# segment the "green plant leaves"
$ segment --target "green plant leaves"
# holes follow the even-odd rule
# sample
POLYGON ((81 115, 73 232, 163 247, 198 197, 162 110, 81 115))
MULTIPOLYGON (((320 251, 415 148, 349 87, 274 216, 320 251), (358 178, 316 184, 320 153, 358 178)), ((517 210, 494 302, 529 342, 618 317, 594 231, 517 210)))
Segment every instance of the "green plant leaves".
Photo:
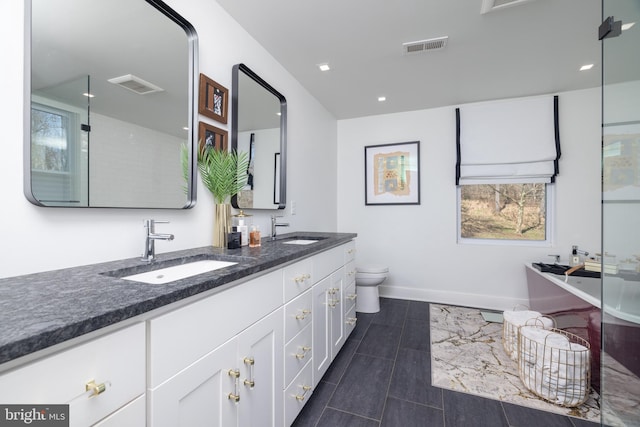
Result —
POLYGON ((208 148, 209 149, 199 150, 198 157, 198 166, 203 184, 212 194, 217 204, 225 203, 228 198, 236 194, 246 185, 248 176, 246 172, 249 162, 248 153, 242 152, 219 150, 208 148))

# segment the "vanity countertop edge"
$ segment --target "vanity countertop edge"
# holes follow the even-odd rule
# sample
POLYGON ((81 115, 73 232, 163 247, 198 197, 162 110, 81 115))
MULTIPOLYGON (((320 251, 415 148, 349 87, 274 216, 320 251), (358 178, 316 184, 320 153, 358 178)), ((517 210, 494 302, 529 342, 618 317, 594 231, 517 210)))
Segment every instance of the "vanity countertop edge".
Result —
POLYGON ((110 328, 153 311, 201 294, 206 297, 217 290, 227 289, 226 285, 241 285, 244 281, 348 242, 356 237, 356 233, 297 232, 280 235, 277 240, 262 239, 262 246, 255 248, 244 247, 232 250, 208 246, 159 254, 155 263, 162 267, 165 262, 174 264, 197 257, 228 255, 242 257, 243 261, 233 266, 165 284, 155 285, 129 281, 110 275, 114 272, 150 268, 139 257, 0 279, 0 373, 23 359, 27 362, 28 356, 39 353, 84 336, 94 336, 102 330, 107 333, 110 328), (308 238, 318 238, 318 242, 308 245, 284 244, 287 238, 302 234, 308 238))

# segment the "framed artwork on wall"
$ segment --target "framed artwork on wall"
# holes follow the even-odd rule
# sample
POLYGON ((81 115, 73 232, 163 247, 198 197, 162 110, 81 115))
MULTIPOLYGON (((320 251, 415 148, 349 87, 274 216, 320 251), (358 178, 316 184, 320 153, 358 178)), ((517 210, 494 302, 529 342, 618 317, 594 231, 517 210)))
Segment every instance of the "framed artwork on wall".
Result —
POLYGON ((419 141, 378 145, 365 146, 365 205, 420 205, 420 200, 419 141))
POLYGON ((199 113, 221 123, 226 124, 227 122, 228 100, 228 90, 224 87, 201 73, 200 75, 199 90, 199 113))
POLYGON ((227 131, 208 124, 204 122, 199 122, 199 147, 200 151, 210 148, 227 150, 228 146, 228 133, 227 131))

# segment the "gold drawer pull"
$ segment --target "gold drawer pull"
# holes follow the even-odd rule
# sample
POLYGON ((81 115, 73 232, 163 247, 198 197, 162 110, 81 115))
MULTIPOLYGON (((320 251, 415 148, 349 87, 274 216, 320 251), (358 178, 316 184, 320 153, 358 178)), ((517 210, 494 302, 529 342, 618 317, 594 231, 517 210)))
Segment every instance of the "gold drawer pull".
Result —
POLYGON ((245 364, 249 366, 249 378, 243 381, 244 385, 249 387, 252 388, 255 386, 254 373, 254 366, 255 362, 253 357, 245 357, 243 360, 245 364))
POLYGON ((297 284, 302 283, 311 278, 311 274, 307 273, 296 277, 293 279, 296 283, 297 284))
POLYGON ((312 387, 307 385, 303 385, 302 388, 304 390, 302 394, 303 395, 295 395, 296 400, 300 401, 304 401, 307 393, 312 387))
POLYGON ((238 369, 232 369, 228 371, 228 375, 234 378, 234 392, 227 395, 228 399, 232 400, 236 403, 240 401, 239 386, 239 382, 240 370, 238 369))
POLYGON ((301 314, 296 315, 295 318, 298 320, 302 320, 306 318, 307 316, 307 315, 311 314, 311 310, 307 309, 303 309, 301 313, 301 314))
POLYGON ((356 324, 357 320, 357 318, 352 317, 348 317, 346 322, 348 325, 352 325, 356 324))
POLYGON ((92 392, 89 396, 89 398, 97 396, 101 394, 105 391, 106 391, 106 383, 96 384, 95 380, 91 379, 93 380, 91 380, 85 384, 85 391, 92 391, 92 392))
POLYGON ((296 353, 295 356, 298 359, 304 359, 306 355, 311 349, 312 348, 308 346, 304 346, 300 349, 302 349, 302 353, 296 353))
POLYGON ((346 297, 349 299, 353 301, 354 300, 357 298, 357 294, 350 294, 346 297))

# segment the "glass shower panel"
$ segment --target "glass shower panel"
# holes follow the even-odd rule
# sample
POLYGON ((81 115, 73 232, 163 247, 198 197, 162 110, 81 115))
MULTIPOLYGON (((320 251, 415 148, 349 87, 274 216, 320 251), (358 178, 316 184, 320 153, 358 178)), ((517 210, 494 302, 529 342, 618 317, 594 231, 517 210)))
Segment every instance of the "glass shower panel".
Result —
POLYGON ((602 86, 603 117, 602 148, 602 306, 601 319, 591 319, 596 323, 601 320, 602 343, 601 404, 603 425, 618 426, 640 426, 640 183, 640 2, 636 0, 603 0, 603 20, 613 16, 613 29, 621 25, 620 35, 604 38, 602 45, 603 77, 602 86))

